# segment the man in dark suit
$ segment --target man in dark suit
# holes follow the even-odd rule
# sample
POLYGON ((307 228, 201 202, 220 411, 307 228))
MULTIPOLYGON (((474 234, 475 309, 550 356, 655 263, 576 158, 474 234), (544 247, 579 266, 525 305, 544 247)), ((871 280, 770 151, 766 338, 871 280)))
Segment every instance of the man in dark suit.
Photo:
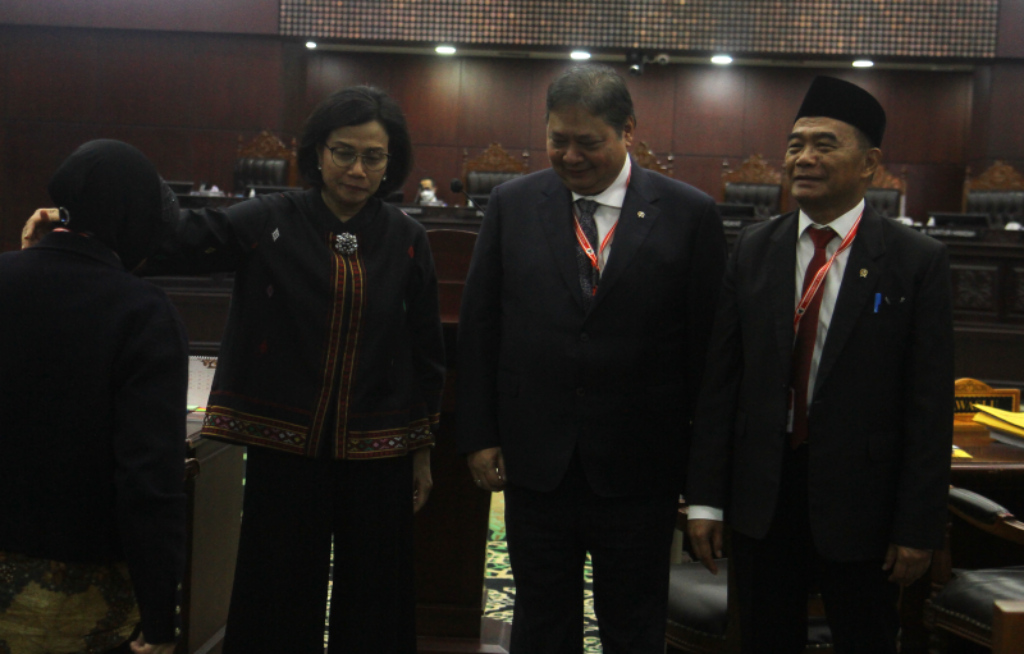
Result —
POLYGON ((723 228, 711 198, 689 186, 639 167, 627 155, 636 130, 632 101, 623 79, 606 66, 574 67, 553 82, 547 94, 547 148, 552 167, 498 186, 492 193, 473 256, 464 295, 459 330, 458 373, 459 445, 480 488, 505 491, 507 538, 517 592, 511 646, 513 654, 581 651, 583 568, 587 552, 592 557, 595 607, 606 654, 663 652, 671 533, 688 450, 691 417, 725 259, 723 228))
POLYGON ((898 624, 896 605, 900 587, 922 576, 942 541, 952 433, 953 385, 951 300, 948 261, 944 245, 879 215, 864 203, 864 194, 880 161, 885 114, 877 100, 854 84, 821 76, 813 82, 789 137, 785 160, 787 179, 801 210, 749 228, 740 234, 729 260, 696 421, 686 497, 692 505, 688 532, 702 561, 714 572, 722 541, 721 508, 732 529, 732 568, 736 574, 744 652, 803 652, 806 643, 808 586, 819 583, 837 652, 895 653, 898 624))

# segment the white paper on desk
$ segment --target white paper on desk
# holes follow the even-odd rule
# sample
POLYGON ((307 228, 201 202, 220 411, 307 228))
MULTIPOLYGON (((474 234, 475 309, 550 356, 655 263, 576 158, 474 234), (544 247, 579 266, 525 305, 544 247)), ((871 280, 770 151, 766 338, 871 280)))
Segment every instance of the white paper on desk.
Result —
POLYGON ((217 357, 190 356, 189 361, 189 375, 187 397, 187 406, 191 407, 196 406, 205 408, 207 405, 217 364, 217 357))

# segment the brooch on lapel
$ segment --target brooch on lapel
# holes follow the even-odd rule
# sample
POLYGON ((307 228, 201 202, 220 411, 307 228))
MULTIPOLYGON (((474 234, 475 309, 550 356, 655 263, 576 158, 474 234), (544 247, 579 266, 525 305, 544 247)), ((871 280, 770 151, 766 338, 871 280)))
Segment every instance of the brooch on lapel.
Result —
POLYGON ((340 254, 347 256, 354 255, 358 248, 358 244, 356 236, 350 233, 343 233, 335 236, 334 249, 340 254))

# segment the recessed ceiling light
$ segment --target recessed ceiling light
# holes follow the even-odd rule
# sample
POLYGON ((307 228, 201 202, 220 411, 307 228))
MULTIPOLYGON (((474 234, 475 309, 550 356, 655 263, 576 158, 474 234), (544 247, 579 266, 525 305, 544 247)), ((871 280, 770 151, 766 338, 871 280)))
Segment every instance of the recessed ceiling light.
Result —
POLYGON ((874 62, 870 60, 866 59, 862 59, 856 60, 851 64, 855 67, 860 68, 869 68, 873 66, 874 62))
POLYGON ((726 54, 718 54, 720 55, 715 55, 711 58, 711 62, 718 65, 727 65, 733 63, 733 58, 726 54))
POLYGON ((571 52, 570 57, 574 60, 586 60, 591 58, 591 54, 589 52, 581 50, 576 50, 571 52))
POLYGON ((317 43, 313 41, 309 41, 305 44, 308 49, 316 49, 317 45, 317 43))
POLYGON ((446 45, 440 45, 435 48, 435 50, 438 54, 445 55, 454 55, 456 52, 456 48, 452 46, 446 45))

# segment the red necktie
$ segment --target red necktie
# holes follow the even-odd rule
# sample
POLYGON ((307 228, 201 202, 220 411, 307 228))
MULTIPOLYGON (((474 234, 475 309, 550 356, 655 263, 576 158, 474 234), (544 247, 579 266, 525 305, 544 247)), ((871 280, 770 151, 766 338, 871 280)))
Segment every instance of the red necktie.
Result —
MULTIPOLYGON (((799 323, 792 356, 792 386, 794 394, 793 407, 793 430, 790 440, 791 447, 796 448, 808 439, 808 416, 807 395, 810 370, 818 327, 818 316, 825 285, 822 282, 807 308, 799 323)), ((837 234, 830 228, 819 229, 812 227, 806 230, 814 244, 814 253, 805 271, 802 294, 806 293, 814 277, 827 261, 826 246, 837 234)))

